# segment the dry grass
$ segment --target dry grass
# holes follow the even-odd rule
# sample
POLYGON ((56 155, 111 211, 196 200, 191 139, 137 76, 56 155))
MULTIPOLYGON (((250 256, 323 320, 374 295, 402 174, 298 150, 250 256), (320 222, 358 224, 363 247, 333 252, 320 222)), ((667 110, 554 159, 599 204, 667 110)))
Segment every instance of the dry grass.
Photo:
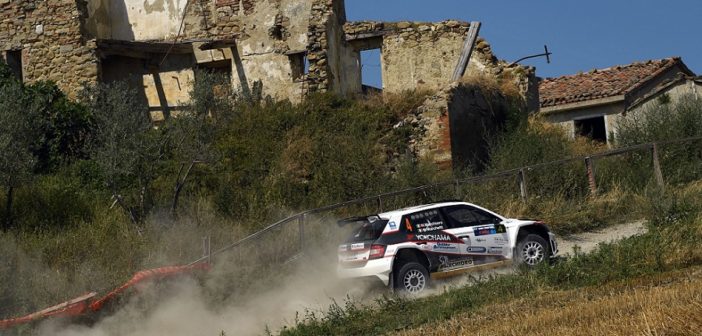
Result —
POLYGON ((622 187, 615 186, 610 190, 596 197, 588 197, 580 199, 570 199, 564 196, 558 197, 533 198, 525 202, 518 198, 513 198, 504 200, 498 204, 489 204, 506 216, 513 218, 536 218, 546 222, 550 228, 559 234, 570 234, 597 229, 614 224, 631 222, 645 217, 645 212, 648 200, 647 196, 626 190, 622 187))
POLYGON ((702 335, 702 267, 668 274, 616 283, 600 287, 575 290, 541 293, 532 298, 520 299, 508 303, 488 306, 474 313, 459 314, 447 321, 397 333, 404 336, 417 335, 617 335, 702 335))

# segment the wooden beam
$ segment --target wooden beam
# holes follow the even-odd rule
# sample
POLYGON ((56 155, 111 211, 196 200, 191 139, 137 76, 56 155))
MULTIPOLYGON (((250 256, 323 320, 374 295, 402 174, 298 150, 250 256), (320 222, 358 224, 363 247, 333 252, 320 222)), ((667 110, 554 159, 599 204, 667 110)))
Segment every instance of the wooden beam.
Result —
POLYGON ((152 41, 127 41, 117 40, 99 39, 96 43, 99 51, 106 55, 122 55, 130 57, 134 55, 155 54, 164 54, 170 51, 171 54, 188 54, 193 52, 192 47, 192 42, 180 42, 173 44, 172 42, 152 41))
POLYGON ((455 69, 452 80, 457 81, 461 79, 465 73, 476 41, 478 36, 481 25, 481 22, 471 22, 468 34, 466 37, 459 61, 455 69))
POLYGON ((209 50, 216 49, 229 48, 235 46, 236 46, 236 39, 222 39, 224 40, 219 40, 207 42, 203 44, 198 48, 201 50, 209 50))

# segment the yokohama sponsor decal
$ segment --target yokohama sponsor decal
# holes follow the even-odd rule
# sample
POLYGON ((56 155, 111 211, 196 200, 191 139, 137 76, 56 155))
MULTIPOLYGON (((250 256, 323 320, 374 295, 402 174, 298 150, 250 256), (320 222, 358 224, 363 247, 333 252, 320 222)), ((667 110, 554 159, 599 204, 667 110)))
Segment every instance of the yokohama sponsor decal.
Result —
POLYGON ((436 234, 420 234, 416 235, 416 239, 422 241, 452 241, 455 239, 451 235, 443 233, 438 233, 436 234))

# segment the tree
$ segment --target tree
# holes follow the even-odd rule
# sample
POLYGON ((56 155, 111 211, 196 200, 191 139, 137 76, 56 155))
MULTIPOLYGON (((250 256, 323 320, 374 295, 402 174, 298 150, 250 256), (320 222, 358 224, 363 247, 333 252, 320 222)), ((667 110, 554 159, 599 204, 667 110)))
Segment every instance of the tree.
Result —
POLYGON ((114 201, 128 214, 131 221, 140 229, 139 225, 150 206, 150 185, 156 177, 164 157, 164 152, 168 139, 161 130, 153 128, 146 102, 141 99, 139 94, 124 82, 116 82, 111 84, 102 84, 89 87, 84 91, 81 99, 86 105, 94 120, 94 127, 91 133, 89 150, 90 156, 100 169, 104 184, 112 194, 114 201))
POLYGON ((228 122, 234 108, 233 103, 236 98, 227 77, 220 74, 206 71, 197 71, 196 80, 190 93, 190 104, 184 113, 170 120, 170 129, 176 141, 174 150, 175 158, 179 163, 179 170, 173 190, 171 209, 171 214, 176 215, 180 196, 194 165, 214 161, 217 155, 214 146, 218 126, 228 122))
POLYGON ((36 135, 35 129, 31 122, 37 113, 37 101, 32 99, 25 92, 23 85, 15 79, 4 64, 0 64, 0 180, 6 192, 5 207, 5 214, 2 228, 6 230, 12 228, 14 218, 12 210, 15 189, 31 178, 32 173, 37 161, 36 155, 32 152, 32 148, 36 135))
POLYGON ((92 126, 92 121, 90 115, 85 107, 68 99, 53 82, 38 82, 25 87, 25 91, 37 103, 39 108, 32 122, 38 133, 32 148, 38 159, 36 170, 38 174, 54 171, 61 166, 83 158, 87 156, 85 145, 92 126))

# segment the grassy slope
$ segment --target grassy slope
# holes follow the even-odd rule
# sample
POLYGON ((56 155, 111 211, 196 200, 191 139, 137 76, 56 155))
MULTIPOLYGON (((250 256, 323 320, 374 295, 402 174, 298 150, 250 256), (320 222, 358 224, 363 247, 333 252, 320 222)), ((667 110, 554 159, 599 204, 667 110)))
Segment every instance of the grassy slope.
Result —
POLYGON ((460 313, 445 321, 398 332, 397 335, 407 336, 416 335, 457 335, 461 334, 484 335, 609 335, 613 334, 650 335, 670 334, 681 335, 702 335, 702 267, 695 267, 688 269, 610 283, 605 285, 572 290, 539 293, 535 296, 514 300, 507 303, 491 305, 470 313, 460 313))
MULTIPOLYGON (((457 319, 481 316, 481 311, 497 311, 501 307, 544 306, 546 310, 549 306, 538 299, 542 295, 560 296, 566 305, 569 301, 573 312, 578 310, 577 305, 587 305, 582 299, 599 299, 611 306, 618 305, 616 297, 607 302, 607 286, 614 288, 630 285, 634 289, 641 278, 651 277, 677 270, 702 265, 702 253, 699 249, 699 244, 702 239, 702 183, 698 182, 681 191, 651 199, 648 212, 650 231, 642 236, 632 237, 615 244, 601 245, 597 251, 587 255, 580 255, 552 266, 541 267, 533 272, 504 276, 473 286, 453 289, 432 297, 414 300, 390 298, 381 301, 375 306, 365 306, 347 303, 346 307, 333 306, 329 313, 323 316, 310 314, 294 328, 282 331, 282 335, 324 335, 337 334, 360 335, 382 334, 405 330, 421 333, 440 325, 448 330, 474 333, 474 329, 457 330, 451 329, 457 319), (593 295, 578 296, 582 291, 593 295)), ((672 313, 678 309, 699 310, 699 297, 683 294, 690 289, 681 288, 679 293, 674 290, 660 293, 651 290, 650 294, 657 295, 660 301, 680 294, 681 304, 687 308, 671 307, 665 314, 672 313)), ((637 294, 620 293, 622 307, 636 308, 634 302, 637 294)), ((592 320, 600 313, 606 316, 608 307, 603 306, 601 311, 589 311, 592 320)), ((565 320, 553 320, 567 325, 567 315, 561 315, 565 320)), ((651 306, 642 306, 639 311, 647 311, 651 306)), ((501 316, 489 320, 500 320, 501 316)))

